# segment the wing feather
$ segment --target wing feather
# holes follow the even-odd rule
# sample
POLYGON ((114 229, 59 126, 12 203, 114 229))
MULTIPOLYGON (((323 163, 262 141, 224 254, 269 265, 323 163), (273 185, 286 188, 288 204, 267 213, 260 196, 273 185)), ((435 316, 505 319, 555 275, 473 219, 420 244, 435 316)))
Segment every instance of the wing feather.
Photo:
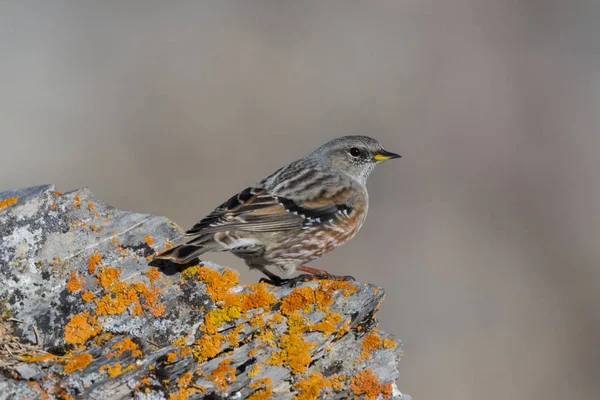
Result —
POLYGON ((292 199, 269 194, 266 190, 250 187, 235 195, 218 207, 210 214, 185 233, 189 236, 195 236, 218 232, 234 230, 243 231, 272 232, 299 229, 309 226, 330 223, 333 219, 347 217, 352 210, 346 203, 338 204, 330 201, 326 202, 308 202, 304 203, 292 199))

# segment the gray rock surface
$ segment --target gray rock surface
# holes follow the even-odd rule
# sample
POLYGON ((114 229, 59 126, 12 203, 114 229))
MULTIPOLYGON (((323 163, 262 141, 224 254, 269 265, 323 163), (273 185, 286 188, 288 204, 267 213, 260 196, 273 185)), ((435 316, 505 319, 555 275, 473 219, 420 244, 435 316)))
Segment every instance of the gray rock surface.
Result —
POLYGON ((303 283, 295 287, 274 287, 266 284, 238 285, 236 271, 206 262, 184 269, 171 266, 149 267, 152 256, 166 248, 181 235, 181 230, 166 218, 117 210, 94 198, 89 190, 83 189, 63 194, 56 192, 52 185, 0 193, 0 382, 0 398, 38 398, 44 394, 52 398, 118 399, 135 397, 141 399, 186 398, 280 399, 343 398, 354 397, 411 399, 400 393, 394 382, 402 345, 396 338, 376 329, 376 312, 384 297, 383 290, 370 284, 318 281, 303 283))

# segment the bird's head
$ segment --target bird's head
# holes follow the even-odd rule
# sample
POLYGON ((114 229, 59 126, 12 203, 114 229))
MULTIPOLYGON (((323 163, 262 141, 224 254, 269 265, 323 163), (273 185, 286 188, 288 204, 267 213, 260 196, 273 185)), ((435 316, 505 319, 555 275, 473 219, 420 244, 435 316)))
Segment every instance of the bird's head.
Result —
POLYGON ((330 141, 321 146, 311 154, 311 156, 325 161, 333 167, 345 173, 352 178, 364 184, 376 165, 384 161, 402 157, 398 154, 394 153, 385 150, 377 140, 367 136, 344 136, 330 141))

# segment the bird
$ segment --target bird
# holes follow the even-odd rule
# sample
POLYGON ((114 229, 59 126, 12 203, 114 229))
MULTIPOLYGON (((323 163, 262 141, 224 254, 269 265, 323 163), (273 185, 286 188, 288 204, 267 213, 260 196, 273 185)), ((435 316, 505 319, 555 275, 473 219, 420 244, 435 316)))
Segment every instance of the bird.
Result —
POLYGON ((366 186, 367 179, 377 164, 392 159, 401 158, 399 154, 385 150, 377 140, 368 136, 342 136, 325 143, 308 155, 290 163, 231 197, 187 231, 179 243, 156 256, 154 260, 182 264, 194 263, 203 253, 228 251, 243 259, 249 268, 261 271, 267 277, 260 280, 279 286, 296 280, 321 279, 353 279, 352 277, 331 275, 325 270, 308 267, 307 264, 343 244, 355 236, 365 221, 368 209, 369 197, 366 186), (273 268, 287 276, 296 271, 305 273, 293 279, 286 279, 268 269, 273 268))

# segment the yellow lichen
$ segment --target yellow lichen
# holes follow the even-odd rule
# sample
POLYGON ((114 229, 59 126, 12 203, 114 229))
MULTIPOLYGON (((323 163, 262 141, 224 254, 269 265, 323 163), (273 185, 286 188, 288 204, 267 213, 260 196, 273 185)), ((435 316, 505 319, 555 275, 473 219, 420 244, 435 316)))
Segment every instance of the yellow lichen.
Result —
POLYGON ((96 318, 90 315, 90 312, 84 312, 74 316, 67 324, 65 327, 64 336, 66 342, 70 344, 83 344, 90 338, 100 332, 100 327, 97 323, 96 318))
POLYGON ((222 390, 226 389, 227 385, 232 382, 236 380, 235 372, 235 368, 229 366, 232 360, 230 359, 226 359, 221 362, 212 372, 209 377, 215 384, 218 389, 222 390))
POLYGON ((321 373, 314 373, 309 375, 306 379, 301 380, 294 384, 294 388, 298 393, 294 398, 294 400, 316 400, 321 397, 323 389, 331 389, 332 385, 329 379, 324 378, 321 373))
POLYGON ((390 397, 392 393, 392 383, 384 384, 379 385, 378 377, 374 375, 371 369, 366 369, 355 374, 350 381, 350 388, 356 396, 364 395, 365 400, 376 400, 380 394, 385 400, 390 397))
POLYGON ((64 365, 64 373, 71 373, 78 370, 82 370, 90 364, 93 358, 91 354, 84 353, 72 356, 64 365))
POLYGON ((220 308, 214 309, 208 312, 205 316, 205 325, 203 329, 206 333, 213 334, 218 332, 218 328, 221 324, 225 322, 229 322, 233 320, 241 317, 240 307, 230 307, 228 308, 220 308))
POLYGON ((136 357, 141 357, 142 353, 138 345, 134 342, 128 336, 122 340, 112 345, 111 349, 115 350, 115 352, 109 353, 107 357, 118 357, 122 355, 125 351, 131 351, 131 356, 136 357))

